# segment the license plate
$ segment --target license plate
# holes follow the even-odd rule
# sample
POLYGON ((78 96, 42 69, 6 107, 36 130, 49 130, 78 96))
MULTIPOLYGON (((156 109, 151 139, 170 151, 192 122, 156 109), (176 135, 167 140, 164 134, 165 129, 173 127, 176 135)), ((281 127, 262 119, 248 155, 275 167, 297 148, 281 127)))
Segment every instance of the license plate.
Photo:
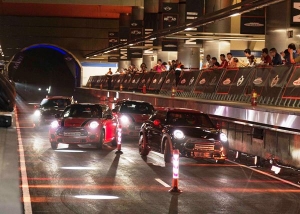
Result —
POLYGON ((208 152, 194 152, 194 157, 207 158, 211 157, 211 154, 208 152))
POLYGON ((79 136, 82 134, 79 132, 64 132, 64 136, 79 136))

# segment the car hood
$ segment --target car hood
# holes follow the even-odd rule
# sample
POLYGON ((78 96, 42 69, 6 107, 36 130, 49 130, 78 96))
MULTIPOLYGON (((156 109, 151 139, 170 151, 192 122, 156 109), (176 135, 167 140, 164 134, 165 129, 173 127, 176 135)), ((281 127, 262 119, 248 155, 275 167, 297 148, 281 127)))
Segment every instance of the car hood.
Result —
POLYGON ((171 133, 176 130, 181 130, 184 134, 187 137, 196 138, 211 139, 211 138, 215 139, 219 139, 219 137, 220 131, 215 128, 194 127, 185 126, 170 126, 170 129, 171 133))
POLYGON ((128 113, 124 113, 120 115, 125 115, 131 118, 132 121, 138 123, 142 123, 149 119, 151 115, 152 114, 140 114, 128 113))
POLYGON ((90 118, 67 118, 62 120, 62 126, 67 127, 81 127, 85 126, 88 122, 93 121, 97 121, 97 120, 90 118))

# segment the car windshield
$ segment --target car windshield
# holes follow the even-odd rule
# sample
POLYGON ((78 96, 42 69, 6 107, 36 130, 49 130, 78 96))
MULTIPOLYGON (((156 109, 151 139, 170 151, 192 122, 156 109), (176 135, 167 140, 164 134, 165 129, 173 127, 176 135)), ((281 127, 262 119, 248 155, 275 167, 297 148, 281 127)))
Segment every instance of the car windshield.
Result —
POLYGON ((120 113, 126 113, 143 114, 152 114, 154 109, 152 105, 148 103, 129 102, 124 102, 126 103, 122 103, 120 107, 120 113))
POLYGON ((214 128, 214 126, 208 115, 200 113, 196 113, 180 112, 169 112, 167 116, 167 124, 171 125, 182 126, 192 126, 199 127, 214 128))
POLYGON ((61 107, 65 107, 71 104, 71 103, 70 99, 64 99, 60 98, 62 99, 43 99, 40 105, 42 106, 40 107, 54 107, 56 106, 61 107))
POLYGON ((75 105, 65 109, 63 113, 63 117, 67 118, 70 117, 74 118, 78 117, 85 118, 95 118, 102 117, 102 110, 100 106, 94 105, 75 105))

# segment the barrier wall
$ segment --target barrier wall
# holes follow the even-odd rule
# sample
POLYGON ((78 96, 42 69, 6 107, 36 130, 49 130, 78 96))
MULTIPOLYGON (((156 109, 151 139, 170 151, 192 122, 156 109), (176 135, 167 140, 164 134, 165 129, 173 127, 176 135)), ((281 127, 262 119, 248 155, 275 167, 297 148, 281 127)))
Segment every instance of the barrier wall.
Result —
POLYGON ((141 100, 151 102, 154 106, 179 107, 197 109, 209 114, 213 120, 218 122, 221 126, 222 131, 226 134, 229 140, 230 149, 240 151, 248 154, 255 155, 267 159, 272 156, 280 160, 284 163, 300 168, 300 109, 293 109, 292 114, 288 108, 285 112, 282 109, 278 110, 276 106, 266 108, 266 106, 262 107, 258 106, 254 108, 248 103, 235 103, 195 99, 195 98, 168 97, 164 95, 134 93, 127 91, 120 92, 88 88, 81 88, 76 90, 75 98, 80 102, 103 102, 108 103, 112 109, 114 106, 113 98, 124 99, 141 100))
MULTIPOLYGON (((138 73, 134 75, 113 75, 112 85, 114 90, 120 90, 121 86, 123 91, 130 91, 141 92, 145 84, 148 93, 155 93, 163 95, 170 96, 172 89, 176 89, 175 96, 182 97, 187 97, 211 100, 240 102, 249 103, 251 98, 251 93, 254 89, 258 95, 258 104, 288 107, 300 107, 300 66, 283 66, 266 66, 248 67, 225 69, 215 69, 193 70, 184 69, 184 72, 176 87, 175 74, 166 72, 158 73, 154 72, 142 73, 138 73)), ((107 89, 107 80, 106 76, 91 76, 88 81, 86 87, 107 89)))

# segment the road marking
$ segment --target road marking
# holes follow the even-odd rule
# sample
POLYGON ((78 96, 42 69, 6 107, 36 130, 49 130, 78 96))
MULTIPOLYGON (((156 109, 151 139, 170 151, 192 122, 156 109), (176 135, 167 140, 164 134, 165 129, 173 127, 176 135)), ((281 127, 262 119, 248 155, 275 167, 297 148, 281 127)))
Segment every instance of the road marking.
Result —
POLYGON ((22 194, 24 206, 24 213, 27 214, 32 214, 32 210, 30 196, 28 183, 27 176, 25 160, 24 151, 21 133, 19 123, 17 111, 16 107, 15 109, 17 134, 19 147, 20 165, 21 176, 22 186, 22 194), (26 200, 26 201, 24 200, 25 198, 26 200))
POLYGON ((131 159, 127 157, 124 157, 126 160, 132 163, 133 163, 135 162, 131 159))
POLYGON ((246 166, 235 162, 227 159, 228 162, 234 163, 245 168, 250 169, 261 174, 268 176, 275 179, 283 182, 287 184, 291 185, 295 187, 300 188, 300 185, 294 183, 283 179, 279 178, 275 176, 259 170, 255 169, 252 167, 246 166))
POLYGON ((165 187, 172 187, 160 179, 158 178, 154 179, 165 187))

